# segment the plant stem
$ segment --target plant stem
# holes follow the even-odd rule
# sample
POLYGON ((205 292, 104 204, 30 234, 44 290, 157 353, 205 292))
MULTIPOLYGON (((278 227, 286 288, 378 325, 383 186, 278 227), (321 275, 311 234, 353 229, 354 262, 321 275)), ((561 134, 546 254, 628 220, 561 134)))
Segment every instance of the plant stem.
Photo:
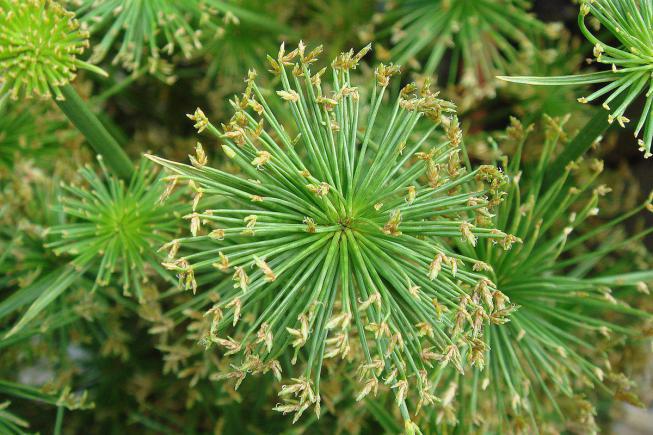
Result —
POLYGON ((133 164, 125 152, 120 146, 113 136, 109 133, 99 120, 89 109, 82 99, 71 85, 65 85, 60 88, 66 100, 55 100, 57 104, 67 117, 85 137, 95 152, 101 155, 108 166, 118 177, 125 179, 129 179, 133 172, 133 164))
POLYGON ((64 413, 64 407, 60 405, 57 409, 55 424, 54 431, 54 435, 60 435, 62 430, 63 419, 64 413))
POLYGON ((545 177, 544 185, 549 186, 563 174, 567 165, 582 156, 611 126, 608 120, 609 112, 604 110, 598 110, 595 114, 564 149, 562 153, 557 158, 550 166, 545 177))

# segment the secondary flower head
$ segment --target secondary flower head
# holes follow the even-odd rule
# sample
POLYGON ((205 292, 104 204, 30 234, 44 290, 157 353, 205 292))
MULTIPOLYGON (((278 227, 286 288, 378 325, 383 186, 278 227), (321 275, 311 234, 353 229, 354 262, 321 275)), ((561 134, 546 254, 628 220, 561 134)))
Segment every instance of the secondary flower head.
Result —
POLYGON ((157 62, 162 52, 170 55, 179 50, 187 59, 196 50, 201 47, 200 39, 201 33, 198 29, 199 22, 204 14, 198 2, 183 0, 174 1, 164 0, 150 0, 146 1, 136 0, 68 0, 71 7, 76 13, 81 22, 87 27, 91 34, 103 34, 102 39, 94 48, 92 60, 98 62, 104 59, 117 42, 118 49, 112 63, 119 63, 129 70, 136 70, 144 63, 153 69, 157 69, 157 62))
MULTIPOLYGON (((310 406, 319 414, 321 373, 324 358, 355 359, 362 386, 358 399, 374 393, 381 382, 391 387, 407 420, 406 399, 425 404, 436 400, 426 374, 438 365, 452 365, 463 371, 464 339, 480 333, 480 325, 472 326, 463 314, 480 310, 492 315, 492 309, 485 301, 472 298, 481 284, 494 297, 504 299, 491 282, 472 269, 474 262, 447 249, 445 239, 461 239, 472 245, 485 238, 506 239, 507 235, 484 226, 491 208, 500 202, 503 176, 494 166, 469 170, 460 163, 463 157, 460 131, 452 104, 441 99, 426 86, 407 85, 397 98, 386 101, 389 80, 400 72, 397 65, 379 65, 367 100, 349 77, 369 48, 340 54, 328 70, 310 71, 322 48, 309 51, 303 44, 289 52, 282 46, 277 56, 268 58, 270 68, 283 87, 270 97, 257 86, 255 72, 250 72, 244 94, 233 100, 235 115, 218 129, 199 109, 189 117, 203 130, 220 142, 226 155, 243 175, 208 167, 201 147, 191 159, 192 166, 150 157, 176 174, 181 182, 187 180, 206 198, 224 198, 219 208, 199 209, 188 215, 192 237, 177 240, 184 255, 175 260, 180 272, 195 276, 223 271, 233 276, 232 284, 216 286, 220 299, 206 314, 214 321, 204 344, 220 346, 227 354, 239 354, 231 373, 222 375, 240 381, 249 373, 273 372, 280 378, 279 356, 292 348, 295 362, 302 358, 301 376, 282 389, 278 411, 295 414, 295 420, 310 406), (385 123, 375 121, 380 105, 392 104, 393 116, 385 123), (414 134, 418 123, 431 124, 425 134, 414 134), (282 101, 285 106, 268 104, 273 97, 282 101), (329 87, 321 85, 329 77, 329 87)), ((493 314, 503 320, 511 308, 506 301, 505 312, 493 314)))
POLYGON ((609 194, 610 189, 595 182, 603 167, 599 161, 587 161, 588 178, 576 185, 574 173, 581 171, 577 164, 570 165, 562 177, 549 186, 543 186, 541 181, 564 133, 564 119, 547 119, 544 145, 538 162, 531 166, 521 164, 521 152, 531 130, 514 121, 508 135, 516 144, 515 158, 505 165, 513 181, 492 222, 499 229, 513 234, 525 241, 506 251, 490 251, 487 243, 480 243, 475 247, 461 246, 464 255, 485 263, 490 267, 485 272, 518 308, 510 317, 510 323, 488 327, 482 335, 471 341, 467 358, 476 368, 463 376, 451 371, 445 381, 459 386, 453 399, 435 411, 433 421, 446 424, 456 424, 456 416, 467 416, 458 422, 463 432, 509 433, 519 428, 530 433, 540 431, 542 422, 565 427, 579 417, 585 418, 583 431, 595 431, 592 403, 579 397, 597 386, 623 397, 630 395, 625 384, 613 382, 623 376, 613 372, 609 361, 610 351, 628 338, 641 339, 646 333, 642 327, 652 315, 627 304, 624 299, 636 300, 647 283, 653 282, 653 271, 648 269, 633 271, 629 259, 626 273, 608 263, 624 249, 653 232, 651 228, 624 239, 610 237, 617 224, 647 208, 650 200, 630 212, 604 224, 589 228, 590 220, 598 214, 600 198, 609 194), (602 239, 597 246, 592 241, 598 238, 602 239))
POLYGON ((653 144, 653 0, 583 0, 578 18, 580 28, 584 35, 594 46, 593 52, 596 62, 610 66, 610 70, 586 74, 554 77, 501 77, 502 79, 519 83, 550 86, 608 83, 586 97, 579 98, 579 102, 588 103, 604 97, 603 107, 610 112, 609 123, 617 122, 622 127, 631 121, 624 114, 640 95, 645 94, 645 102, 635 130, 635 137, 643 136, 637 142, 646 159, 652 156, 651 148, 653 144), (612 35, 619 44, 613 45, 603 42, 588 29, 585 22, 589 15, 595 17, 612 35))
POLYGON ((388 19, 394 20, 393 46, 390 53, 392 59, 402 64, 415 59, 422 66, 421 72, 427 75, 434 74, 449 53, 451 63, 449 73, 444 75, 450 85, 458 84, 479 98, 493 93, 496 83, 496 76, 505 72, 510 64, 520 56, 520 50, 533 50, 531 39, 534 35, 552 34, 556 32, 556 25, 546 25, 527 12, 531 2, 521 0, 402 0, 397 2, 396 10, 388 11, 388 19))
POLYGON ((88 186, 63 185, 67 195, 60 198, 61 210, 69 219, 68 223, 51 227, 47 233, 60 239, 46 245, 58 255, 65 254, 75 256, 71 263, 79 269, 93 271, 96 275, 96 285, 104 286, 109 285, 114 274, 119 275, 125 294, 135 293, 142 299, 142 283, 155 271, 165 277, 164 271, 159 267, 160 260, 156 249, 176 232, 174 214, 175 202, 171 200, 162 205, 159 200, 162 195, 167 195, 166 187, 149 161, 144 161, 139 167, 128 185, 108 173, 100 157, 98 157, 102 173, 98 175, 89 165, 79 172, 88 186))
POLYGON ((53 93, 59 99, 63 98, 59 87, 68 83, 74 79, 77 69, 85 69, 104 74, 102 70, 77 58, 88 45, 88 33, 80 29, 79 24, 72 13, 67 11, 57 2, 49 0, 0 0, 0 94, 9 93, 14 100, 23 95, 29 97, 33 96, 48 97, 53 93))

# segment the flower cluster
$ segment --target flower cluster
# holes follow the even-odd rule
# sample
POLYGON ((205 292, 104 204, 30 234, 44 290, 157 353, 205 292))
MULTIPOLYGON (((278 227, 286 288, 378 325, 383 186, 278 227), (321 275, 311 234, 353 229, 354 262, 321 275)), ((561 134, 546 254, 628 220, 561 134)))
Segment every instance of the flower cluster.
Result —
POLYGON ((452 104, 438 98, 428 87, 406 86, 393 104, 393 117, 383 125, 374 122, 392 77, 400 72, 396 65, 379 65, 369 103, 361 99, 359 89, 352 85, 350 74, 370 48, 341 54, 331 64, 332 85, 329 91, 321 85, 327 68, 314 73, 310 69, 321 51, 321 46, 309 52, 303 44, 289 53, 282 46, 276 58, 268 57, 270 69, 283 85, 275 95, 285 103, 292 122, 285 125, 270 107, 251 70, 243 96, 234 99, 235 115, 218 130, 199 109, 190 116, 199 132, 205 131, 222 143, 223 152, 243 172, 243 177, 207 166, 205 153, 199 143, 191 166, 149 156, 176 174, 176 180, 190 182, 199 197, 222 197, 220 208, 198 209, 196 199, 189 219, 191 236, 170 243, 174 252, 182 245, 191 252, 165 264, 185 277, 186 287, 196 289, 195 276, 216 270, 233 275, 233 286, 220 286, 219 300, 208 312, 213 324, 204 342, 241 357, 224 376, 241 381, 249 373, 272 372, 280 378, 281 366, 277 359, 289 349, 294 349, 293 364, 302 358, 303 372, 279 393, 283 401, 276 409, 299 417, 310 406, 320 409, 320 377, 324 358, 356 359, 362 387, 358 399, 375 393, 381 383, 392 388, 405 419, 409 418, 405 402, 411 389, 419 406, 436 401, 427 373, 438 367, 452 365, 462 371, 467 344, 489 322, 503 323, 511 310, 510 303, 494 284, 477 272, 486 266, 449 250, 444 240, 461 239, 473 247, 482 238, 505 243, 511 236, 486 226, 491 208, 501 202, 504 177, 496 168, 487 166, 471 171, 464 167, 460 131, 452 104), (425 135, 413 136, 414 126, 423 122, 432 124, 425 135), (443 141, 434 141, 433 132, 440 127, 447 132, 443 141))
POLYGON ((105 286, 109 284, 114 273, 119 273, 125 293, 135 292, 139 299, 143 298, 142 283, 155 272, 164 277, 168 274, 159 265, 160 259, 156 249, 176 233, 175 214, 179 205, 173 200, 161 204, 160 198, 167 195, 165 184, 159 181, 161 177, 148 161, 144 161, 138 168, 129 184, 109 175, 101 157, 97 157, 103 174, 98 175, 90 165, 80 170, 80 174, 88 186, 63 185, 67 194, 60 199, 61 211, 69 218, 69 222, 49 228, 48 234, 58 239, 46 245, 58 255, 67 254, 74 256, 71 264, 82 270, 93 270, 96 274, 96 285, 105 286))
MULTIPOLYGON (((120 63, 129 70, 136 70, 148 59, 158 59, 161 52, 172 54, 177 48, 186 57, 201 46, 198 31, 187 19, 191 16, 193 22, 197 22, 198 9, 194 2, 183 0, 173 2, 164 0, 145 1, 129 0, 69 0, 68 2, 82 23, 86 26, 91 34, 104 33, 103 38, 94 48, 92 60, 98 62, 105 58, 118 38, 122 35, 117 54, 113 58, 113 63, 120 63)), ((149 67, 157 67, 154 63, 149 67)))
POLYGON ((534 141, 528 138, 533 128, 525 128, 514 119, 506 140, 516 142, 516 151, 513 159, 505 165, 512 181, 508 194, 492 221, 496 227, 527 241, 508 251, 491 250, 487 243, 480 243, 475 247, 460 245, 464 254, 491 266, 486 273, 518 308, 505 325, 488 327, 473 343, 467 357, 473 361, 480 355, 487 361, 463 376, 451 371, 444 379, 456 386, 449 402, 440 404, 432 421, 450 425, 459 424, 465 431, 510 432, 519 430, 536 431, 541 421, 563 426, 582 419, 584 431, 596 431, 594 404, 582 395, 597 386, 620 397, 636 402, 622 374, 614 372, 608 358, 608 351, 628 338, 641 340, 648 334, 645 321, 651 321, 651 314, 628 305, 625 300, 633 294, 648 293, 647 283, 653 279, 653 272, 649 269, 626 273, 596 266, 607 262, 619 251, 652 233, 653 229, 641 231, 626 239, 605 240, 596 247, 590 241, 606 234, 621 222, 651 207, 651 197, 634 210, 598 226, 589 227, 590 220, 599 213, 599 200, 610 192, 609 187, 595 183, 604 165, 598 160, 569 165, 564 175, 549 186, 542 186, 543 176, 562 139, 566 119, 547 118, 541 157, 533 168, 521 163, 523 145, 534 141), (589 178, 575 186, 574 173, 581 171, 581 166, 588 166, 589 178), (460 414, 470 417, 458 421, 460 414), (457 414, 454 404, 462 410, 457 414))
POLYGON ((88 33, 80 29, 78 21, 74 19, 74 14, 67 11, 57 2, 49 0, 1 0, 0 5, 0 96, 7 92, 15 99, 22 95, 48 97, 53 93, 59 99, 64 98, 58 88, 73 80, 77 69, 86 69, 104 75, 102 70, 77 58, 88 45, 88 33))

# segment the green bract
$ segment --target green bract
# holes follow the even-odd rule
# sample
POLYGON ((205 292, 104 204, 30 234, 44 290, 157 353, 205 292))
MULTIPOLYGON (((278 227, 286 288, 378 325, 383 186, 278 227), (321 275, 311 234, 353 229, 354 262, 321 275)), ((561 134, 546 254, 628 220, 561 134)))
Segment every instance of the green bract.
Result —
POLYGON ((555 27, 546 25, 527 12, 531 2, 522 0, 399 0, 395 11, 388 12, 388 18, 394 22, 393 40, 395 44, 390 51, 392 59, 402 64, 414 59, 423 64, 419 72, 426 75, 433 75, 441 65, 446 55, 450 54, 450 66, 446 78, 449 84, 459 84, 479 97, 493 94, 496 82, 495 77, 508 70, 508 66, 520 58, 520 50, 533 50, 531 36, 555 32, 555 27))
POLYGON ((81 68, 104 74, 102 70, 77 58, 88 45, 88 33, 81 30, 73 14, 67 11, 59 4, 50 0, 0 0, 0 97, 5 93, 9 93, 16 100, 20 95, 49 97, 53 91, 57 99, 62 99, 63 95, 58 88, 73 80, 77 69, 81 68))
POLYGON ((641 94, 645 94, 646 100, 634 134, 637 138, 643 131, 643 138, 637 141, 646 158, 652 156, 651 149, 653 140, 653 0, 584 0, 581 6, 578 20, 581 30, 585 36, 594 46, 594 55, 599 63, 610 65, 612 70, 585 74, 554 77, 501 77, 502 79, 519 83, 539 85, 584 85, 600 83, 609 83, 588 96, 578 99, 582 103, 587 103, 607 95, 602 107, 611 112, 609 118, 610 124, 615 120, 623 127, 630 121, 625 115, 626 110, 641 94), (614 46, 601 41, 586 27, 585 18, 591 13, 616 39, 620 45, 614 46))
POLYGON ((461 135, 452 104, 438 98, 428 87, 406 86, 393 102, 393 116, 383 124, 374 122, 392 76, 399 73, 399 67, 379 65, 369 101, 361 101, 358 88, 351 85, 350 73, 369 49, 341 54, 333 61, 329 74, 326 68, 314 73, 310 69, 322 47, 306 53, 303 43, 290 53, 282 47, 276 59, 269 57, 270 67, 284 86, 275 95, 284 102, 293 122, 282 126, 278 120, 289 118, 271 110, 251 71, 244 94, 232 102, 237 113, 218 130, 199 109, 191 116, 200 132, 205 131, 220 142, 227 157, 242 171, 242 177, 206 166, 206 158, 200 145, 191 166, 151 157, 197 189, 198 196, 225 197, 221 209, 196 210, 188 216, 192 237, 175 240, 171 245, 175 253, 180 245, 193 252, 167 262, 165 266, 180 273, 188 289, 195 286, 195 274, 222 271, 233 275, 233 285, 221 286, 220 300, 209 312, 214 321, 206 345, 217 344, 229 354, 242 354, 230 373, 221 376, 242 380, 247 374, 272 371, 280 378, 281 366, 277 360, 288 348, 295 348, 295 363, 301 353, 303 370, 279 393, 284 402, 276 407, 278 411, 295 414, 295 420, 311 405, 319 415, 321 366, 326 358, 353 358, 363 385, 358 400, 376 391, 381 381, 393 389, 405 420, 409 420, 405 399, 414 399, 418 408, 437 400, 426 374, 438 366, 453 365, 463 371, 464 337, 479 335, 485 321, 471 325, 455 316, 458 307, 472 304, 471 295, 481 292, 497 302, 493 311, 484 299, 473 306, 497 322, 504 322, 512 307, 492 283, 477 272, 485 266, 448 250, 444 241, 454 237, 474 246, 479 239, 510 240, 505 233, 486 227, 489 209, 500 201, 503 177, 496 168, 487 166, 469 172, 459 164, 463 153, 461 135), (427 134, 413 135, 417 123, 430 123, 427 134), (445 140, 435 140, 434 133, 438 126, 446 131, 445 140), (332 78, 328 91, 321 83, 324 74, 332 78), (241 315, 255 318, 239 322, 241 315), (287 131, 300 132, 291 138, 287 131))
POLYGON ((510 433, 520 431, 531 433, 542 431, 545 425, 561 429, 573 423, 581 423, 582 432, 596 432, 594 404, 582 397, 594 388, 614 393, 623 400, 630 395, 628 383, 612 369, 609 361, 610 347, 623 343, 624 338, 645 339, 644 321, 653 319, 651 314, 630 306, 625 301, 641 292, 648 293, 647 283, 653 280, 651 269, 620 271, 609 268, 610 262, 619 252, 652 233, 651 228, 625 239, 607 237, 619 223, 651 207, 651 197, 639 207, 601 225, 589 227, 590 220, 599 213, 599 198, 610 193, 608 186, 593 183, 603 168, 602 161, 589 161, 590 177, 575 185, 574 173, 579 171, 578 164, 569 165, 563 176, 550 186, 542 185, 545 173, 564 132, 564 120, 547 119, 544 143, 539 160, 530 164, 521 162, 524 143, 529 141, 529 131, 513 120, 508 139, 516 143, 518 149, 506 169, 513 181, 493 221, 496 228, 522 238, 525 242, 509 251, 497 251, 484 241, 475 247, 461 245, 462 254, 492 266, 488 276, 517 307, 506 325, 487 327, 483 335, 470 344, 469 360, 481 362, 473 371, 462 376, 452 371, 443 379, 452 390, 432 420, 448 424, 459 424, 464 433, 510 433), (590 243, 602 238, 597 245, 590 243))
POLYGON ((174 215, 174 200, 162 206, 159 202, 160 196, 165 193, 163 184, 158 182, 159 177, 147 160, 138 167, 129 184, 110 175, 99 157, 102 174, 98 175, 91 167, 85 167, 79 172, 89 187, 63 186, 68 194, 60 199, 61 211, 69 217, 70 223, 51 227, 47 233, 61 238, 47 245, 58 255, 67 254, 74 256, 71 264, 82 270, 96 270, 96 285, 109 285, 112 274, 119 273, 125 294, 135 293, 142 299, 142 283, 155 271, 165 277, 166 273, 159 265, 157 248, 174 234, 177 228, 174 215))

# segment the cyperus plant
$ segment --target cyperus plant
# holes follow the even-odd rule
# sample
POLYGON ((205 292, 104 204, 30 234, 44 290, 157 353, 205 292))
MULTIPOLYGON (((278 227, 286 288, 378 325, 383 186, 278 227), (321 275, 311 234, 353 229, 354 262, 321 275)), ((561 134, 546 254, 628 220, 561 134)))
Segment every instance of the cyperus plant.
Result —
POLYGON ((120 63, 129 70, 134 71, 147 61, 150 68, 156 70, 161 51, 171 55, 178 49, 187 59, 196 50, 201 47, 200 32, 197 28, 200 16, 200 11, 197 2, 186 0, 171 1, 161 0, 148 1, 136 0, 69 0, 68 2, 76 13, 80 21, 87 26, 90 33, 103 35, 99 44, 95 46, 92 58, 92 62, 99 62, 104 59, 122 34, 122 39, 118 44, 117 52, 113 59, 112 63, 120 63))
POLYGON ((96 285, 106 286, 110 283, 112 274, 118 273, 125 293, 130 296, 133 291, 139 299, 143 298, 142 285, 154 271, 165 277, 167 273, 159 266, 158 247, 176 233, 175 210, 178 206, 173 200, 161 204, 160 197, 165 193, 164 186, 159 182, 161 177, 149 161, 144 160, 128 184, 110 175, 103 163, 102 158, 97 158, 102 172, 99 176, 91 166, 81 169, 80 174, 88 187, 63 185, 66 194, 60 200, 61 211, 68 217, 69 222, 49 228, 48 234, 58 239, 46 245, 58 255, 65 254, 73 255, 72 264, 80 269, 96 268, 96 285))
POLYGON ((392 21, 394 45, 391 50, 391 58, 402 65, 414 59, 423 65, 419 70, 421 74, 432 75, 444 64, 443 60, 450 54, 449 70, 443 75, 449 85, 459 84, 478 98, 493 94, 496 84, 495 77, 508 69, 508 65, 520 59, 520 50, 533 50, 531 38, 535 35, 556 34, 557 25, 546 25, 527 12, 531 2, 523 0, 399 0, 395 9, 388 12, 388 20, 392 21))
POLYGON ((133 170, 132 164, 125 152, 92 112, 87 107, 70 83, 74 79, 77 68, 83 68, 102 75, 107 75, 103 70, 76 58, 88 45, 88 32, 81 30, 79 23, 70 12, 64 9, 59 3, 49 0, 28 0, 24 2, 13 0, 3 0, 0 4, 0 72, 0 110, 4 99, 10 94, 14 99, 24 95, 29 98, 35 95, 48 99, 54 93, 55 100, 68 119, 77 127, 97 153, 103 155, 111 168, 115 173, 124 178, 130 177, 133 170))
POLYGON ((359 90, 351 84, 350 74, 370 48, 340 54, 331 65, 331 90, 324 89, 321 82, 328 69, 312 73, 309 66, 317 60, 321 47, 307 53, 303 44, 289 53, 282 46, 276 58, 268 57, 270 68, 284 86, 275 95, 286 103, 292 122, 282 126, 255 80, 256 72, 250 71, 244 95, 233 100, 235 115, 218 130, 199 109, 190 116, 201 133, 205 131, 220 142, 227 157, 240 169, 244 177, 209 167, 200 144, 190 166, 150 156, 176 174, 175 182, 190 181, 198 197, 225 197, 221 209, 195 210, 188 217, 192 236, 169 243, 175 253, 182 246, 185 254, 175 259, 174 252, 166 266, 178 272, 188 288, 194 288, 196 274, 217 269, 233 275, 233 286, 223 286, 219 301, 208 313, 213 319, 211 330, 203 342, 242 356, 224 376, 241 382, 248 373, 272 372, 281 377, 280 357, 290 348, 294 348, 293 363, 302 358, 304 369, 279 393, 284 402, 276 410, 295 414, 295 420, 311 405, 320 413, 320 380, 324 358, 355 358, 363 387, 357 398, 376 392, 380 382, 392 387, 405 421, 411 421, 405 399, 414 398, 418 408, 437 400, 426 373, 449 363, 462 371, 467 336, 477 336, 486 322, 504 323, 512 305, 492 283, 477 272, 486 265, 473 261, 449 251, 443 240, 460 237, 473 246, 480 239, 490 238, 508 245, 513 238, 486 226, 490 208, 500 202, 503 176, 495 167, 485 166, 470 172, 461 165, 461 135, 452 104, 438 98, 427 86, 407 85, 393 103, 392 119, 382 125, 374 121, 384 100, 391 77, 400 73, 396 65, 379 65, 369 101, 361 101, 359 90), (487 314, 469 321, 456 313, 466 309, 487 314), (416 137, 412 134, 417 123, 431 123, 426 133, 416 137), (433 132, 440 127, 447 131, 444 140, 436 140, 433 132), (249 314, 256 317, 250 322, 239 320, 249 314), (298 131, 293 139, 287 131, 298 131))
POLYGON ((622 128, 630 121, 625 115, 626 111, 642 93, 646 99, 639 120, 635 129, 635 137, 643 136, 637 142, 646 159, 653 155, 650 150, 653 143, 653 0, 583 0, 578 18, 579 26, 584 35, 594 46, 593 53, 597 62, 610 66, 611 70, 592 73, 554 77, 500 77, 505 80, 527 84, 556 86, 565 85, 585 85, 607 83, 586 97, 581 97, 578 101, 585 104, 606 96, 603 107, 610 112, 608 119, 609 125, 616 121, 622 128), (587 27, 585 21, 591 13, 612 35, 618 44, 609 44, 598 39, 587 27))
POLYGON ((509 433, 515 431, 536 432, 546 426, 559 429, 579 424, 583 432, 597 432, 595 404, 586 395, 595 389, 632 403, 637 402, 624 375, 614 372, 610 362, 611 353, 628 339, 649 341, 651 314, 629 305, 626 301, 648 293, 647 283, 653 282, 653 273, 650 269, 632 270, 632 264, 626 272, 610 265, 621 251, 653 233, 653 229, 643 230, 625 238, 605 238, 623 222, 647 209, 652 211, 651 196, 637 208, 593 227, 589 224, 599 212, 600 199, 610 193, 610 187, 594 183, 603 169, 603 163, 597 160, 569 164, 562 176, 551 187, 542 184, 548 165, 564 140, 564 125, 567 120, 546 118, 542 151, 538 160, 529 164, 522 160, 524 147, 536 140, 531 127, 524 127, 514 119, 503 142, 513 142, 516 150, 510 161, 504 160, 505 168, 512 181, 506 199, 498 208, 492 224, 497 228, 522 238, 525 242, 509 251, 497 251, 483 241, 474 246, 461 245, 463 254, 492 266, 486 273, 517 307, 508 324, 488 327, 472 347, 473 351, 485 353, 488 366, 460 375, 450 370, 445 382, 456 386, 431 421, 449 425, 458 425, 465 432, 509 433), (579 179, 583 168, 588 172, 584 181, 579 179))
POLYGON ((161 176, 149 161, 145 160, 138 166, 129 184, 108 173, 101 157, 97 157, 102 174, 97 174, 90 165, 79 170, 84 185, 62 185, 63 194, 52 208, 58 214, 56 224, 48 227, 43 236, 46 250, 64 258, 63 265, 54 268, 33 283, 20 289, 1 306, 13 306, 19 308, 32 302, 6 336, 14 335, 21 331, 52 303, 71 288, 83 285, 89 291, 96 291, 98 287, 121 284, 125 295, 135 295, 141 302, 144 297, 143 285, 149 280, 156 278, 174 283, 173 277, 160 265, 161 258, 157 252, 158 247, 177 232, 178 226, 175 222, 175 212, 180 209, 178 199, 181 192, 175 193, 172 199, 165 204, 160 204, 159 197, 167 195, 164 183, 159 182, 161 176), (88 274, 96 279, 94 283, 86 286, 88 274))
POLYGON ((60 87, 73 80, 78 69, 85 69, 101 74, 105 74, 101 69, 77 58, 88 45, 88 33, 81 30, 72 13, 67 11, 58 2, 47 0, 1 0, 0 7, 0 97, 9 93, 14 100, 24 95, 28 97, 36 96, 49 97, 53 92, 57 99, 63 98, 60 87))

